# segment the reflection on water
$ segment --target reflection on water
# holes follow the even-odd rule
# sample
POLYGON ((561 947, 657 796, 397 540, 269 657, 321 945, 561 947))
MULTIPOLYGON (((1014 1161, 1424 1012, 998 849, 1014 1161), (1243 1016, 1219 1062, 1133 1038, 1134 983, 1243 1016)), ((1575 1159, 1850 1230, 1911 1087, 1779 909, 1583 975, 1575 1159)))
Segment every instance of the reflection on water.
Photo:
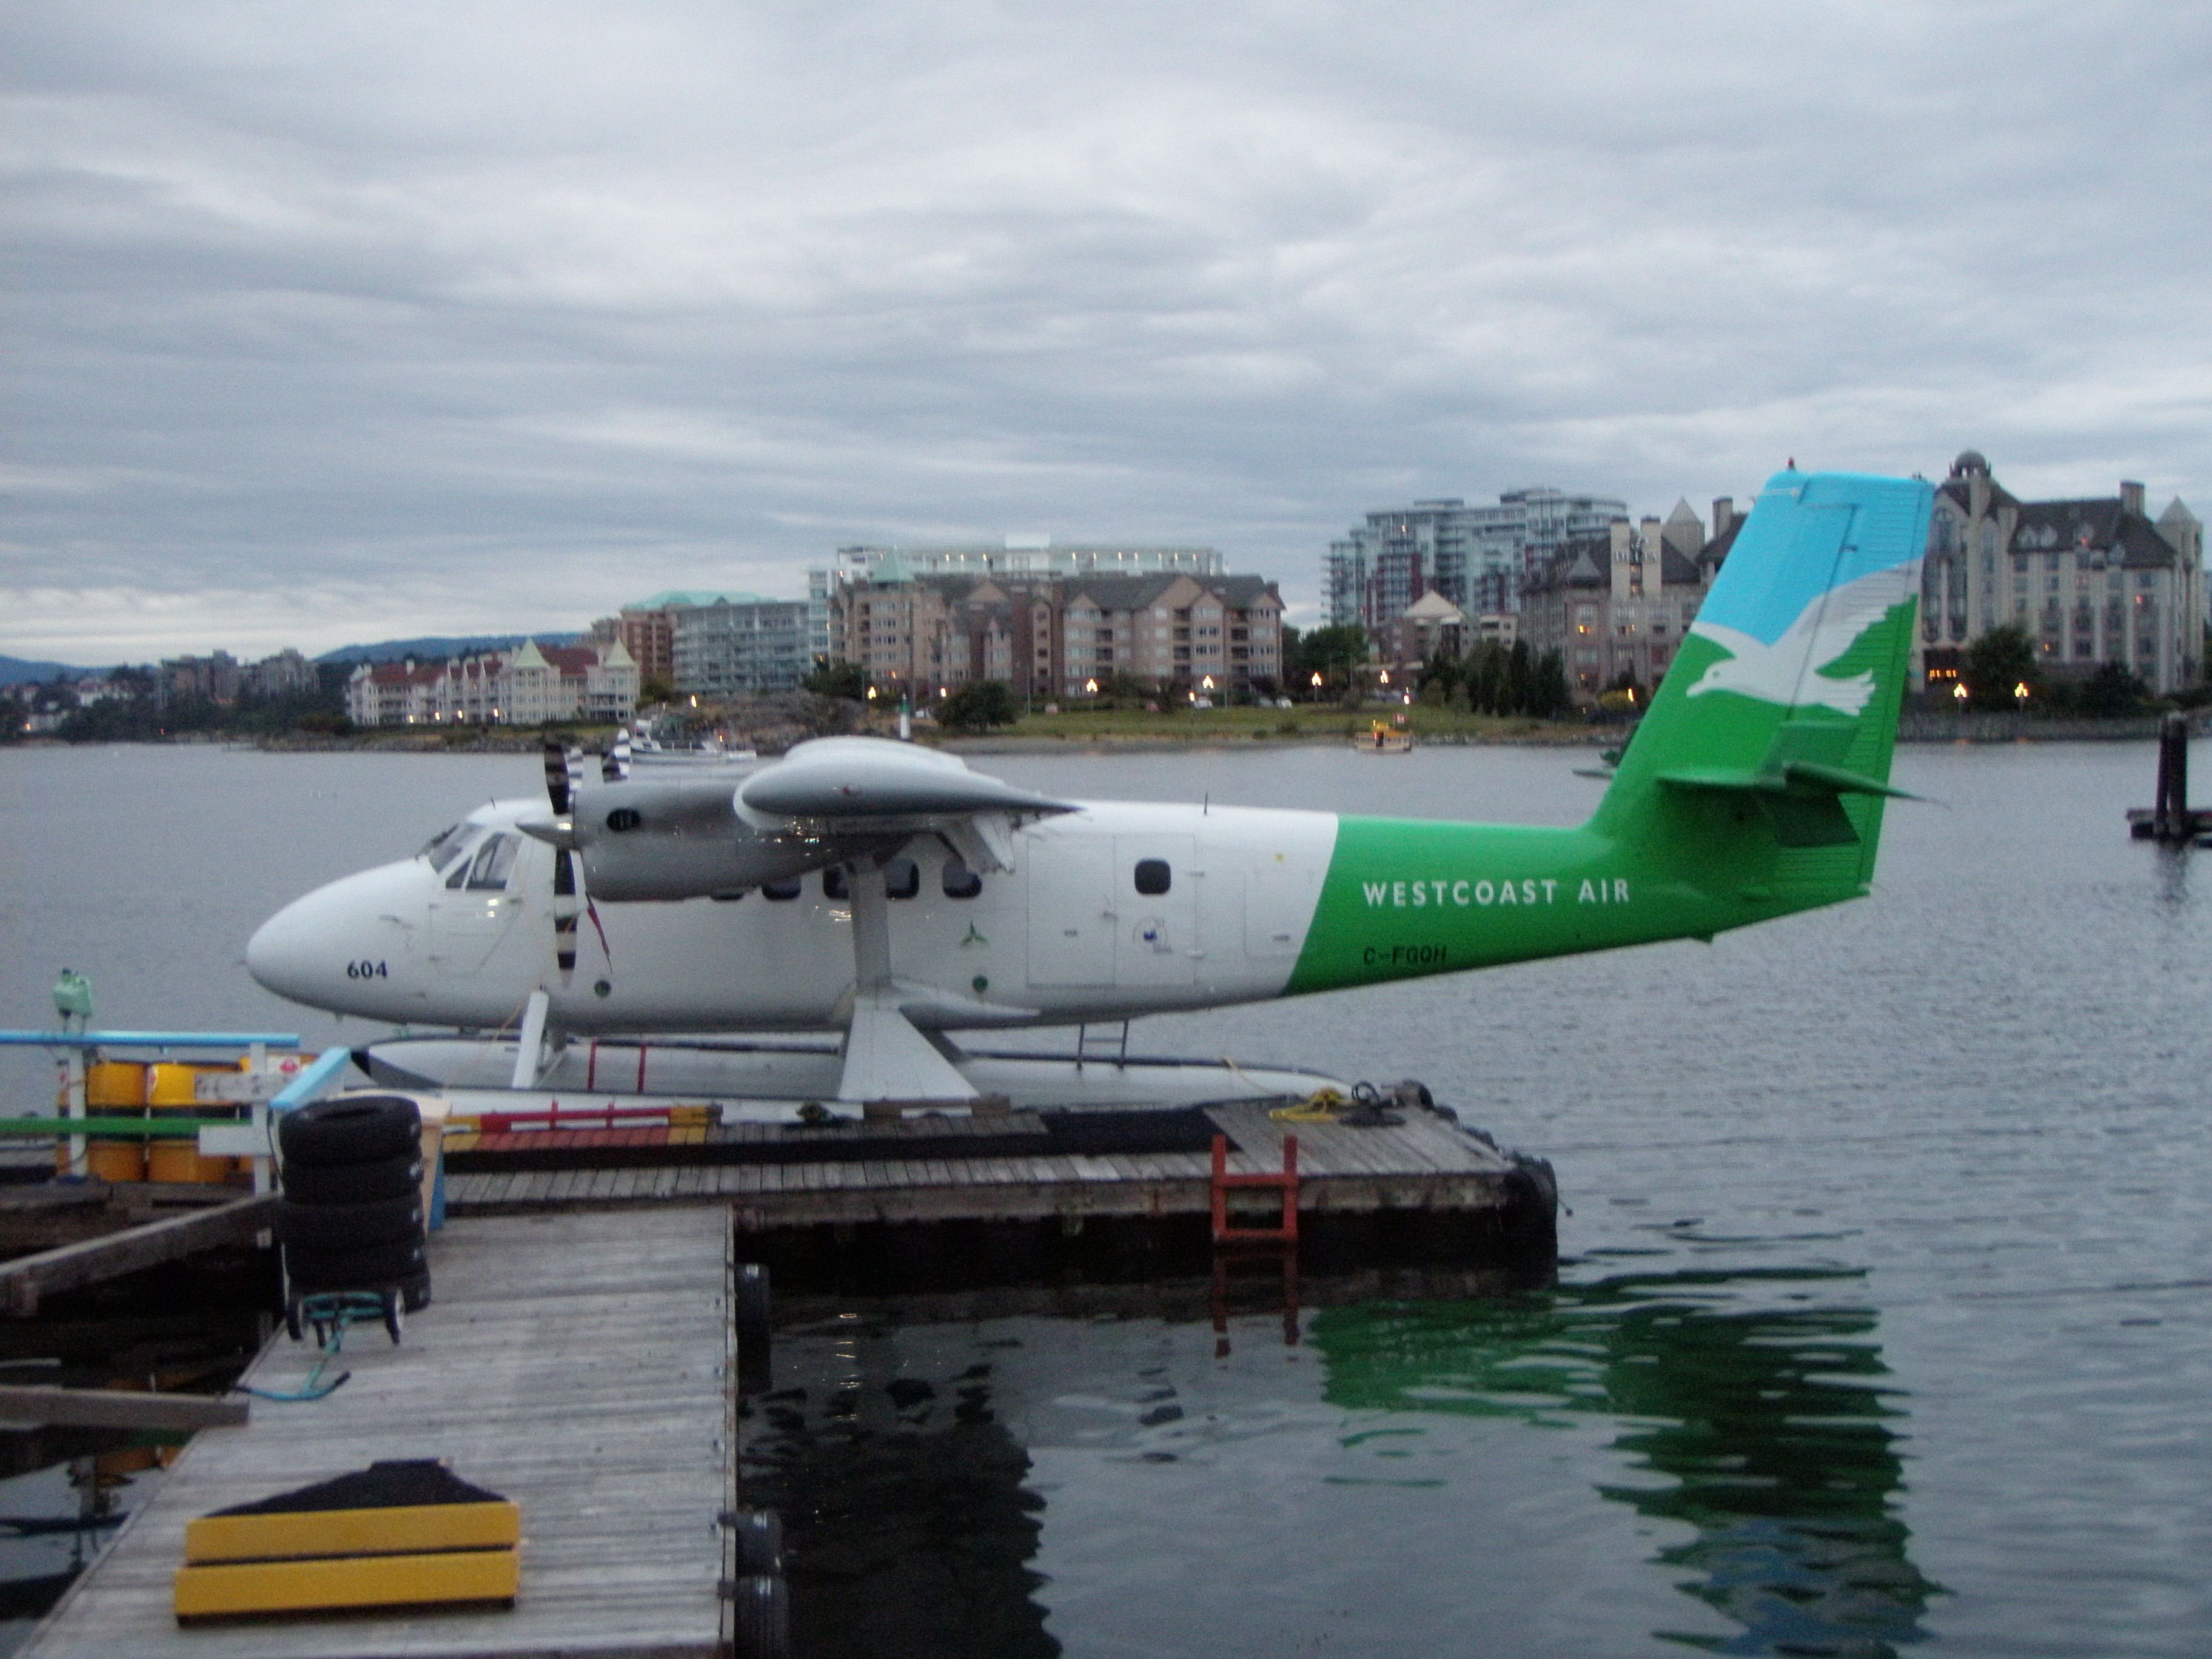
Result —
POLYGON ((748 1406, 755 1419, 744 1447, 744 1502, 776 1510, 784 1519, 794 1650, 818 1659, 896 1654, 913 1659, 965 1659, 976 1654, 1040 1659, 1060 1653, 1032 1594, 1042 1580, 1028 1565, 1036 1554, 1043 1500, 1024 1488, 1030 1457, 999 1422, 990 1403, 990 1364, 979 1362, 945 1382, 897 1375, 894 1347, 883 1329, 855 1330, 782 1389, 748 1406))
POLYGON ((1537 1426, 1600 1413, 1621 1423, 1613 1448, 1661 1481, 1601 1485, 1602 1494, 1650 1516, 1687 1524, 1695 1537, 1661 1550, 1656 1560, 1692 1571, 1680 1586, 1742 1627, 1733 1638, 1654 1633, 1720 1653, 1875 1656, 1925 1638, 1919 1617, 1936 1589, 1907 1559, 1907 1530, 1891 1511, 1903 1474, 1871 1310, 1814 1299, 1860 1273, 1811 1269, 1631 1273, 1499 1302, 1367 1304, 1317 1312, 1308 1335, 1328 1361, 1327 1399, 1346 1407, 1516 1417, 1537 1426), (1776 1297, 1771 1305, 1746 1306, 1747 1294, 1776 1297))

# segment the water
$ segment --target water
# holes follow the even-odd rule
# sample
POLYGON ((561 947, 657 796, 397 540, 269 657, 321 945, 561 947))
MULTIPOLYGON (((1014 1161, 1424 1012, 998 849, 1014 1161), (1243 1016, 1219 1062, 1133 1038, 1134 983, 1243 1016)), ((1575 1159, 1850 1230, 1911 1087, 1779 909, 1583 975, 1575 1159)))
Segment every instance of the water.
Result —
MULTIPOLYGON (((2150 794, 2149 744, 1905 750, 1896 780, 1932 803, 1892 809, 1875 897, 1723 938, 1143 1025, 1142 1048, 1306 1062, 1384 1080, 1417 1074, 1503 1139, 1553 1158, 1567 1204, 1558 1290, 1491 1301, 1328 1306, 1304 1313, 1295 1346, 1269 1316, 1234 1320, 1224 1355, 1206 1323, 1004 1316, 953 1325, 833 1318, 785 1337, 773 1399, 748 1437, 753 1478, 792 1504, 800 1621, 817 1652, 1223 1654, 2199 1654, 2207 1650, 2212 1461, 2200 1425, 2212 1376, 2212 1186, 2199 1091, 2207 1072, 2208 865, 2126 839, 2120 811, 2150 794)), ((537 787, 535 761, 123 749, 0 753, 0 1008, 29 1024, 63 961, 92 973, 103 1022, 334 1030, 259 993, 236 964, 253 923, 312 883, 405 849, 485 795, 537 787)), ((1042 790, 1570 823, 1595 799, 1571 751, 1427 750, 1402 760, 1322 750, 990 758, 986 769, 1042 790)), ((21 1056, 1 1075, 19 1094, 49 1085, 21 1056)))

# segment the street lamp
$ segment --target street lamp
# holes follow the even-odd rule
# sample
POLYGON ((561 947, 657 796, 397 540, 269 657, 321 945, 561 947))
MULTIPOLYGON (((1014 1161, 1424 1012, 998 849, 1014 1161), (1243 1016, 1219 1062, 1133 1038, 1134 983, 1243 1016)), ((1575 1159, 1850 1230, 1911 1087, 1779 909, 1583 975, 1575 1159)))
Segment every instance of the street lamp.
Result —
POLYGON ((1968 686, 1962 680, 1954 684, 1953 695, 1956 701, 1962 703, 1968 700, 1970 694, 1968 686))
POLYGON ((2030 696, 2030 689, 2024 680, 2015 684, 2013 693, 2017 708, 2024 708, 2030 696))
POLYGON ((1093 678, 1086 680, 1085 684, 1085 692, 1087 696, 1095 697, 1098 693, 1098 682, 1093 678))

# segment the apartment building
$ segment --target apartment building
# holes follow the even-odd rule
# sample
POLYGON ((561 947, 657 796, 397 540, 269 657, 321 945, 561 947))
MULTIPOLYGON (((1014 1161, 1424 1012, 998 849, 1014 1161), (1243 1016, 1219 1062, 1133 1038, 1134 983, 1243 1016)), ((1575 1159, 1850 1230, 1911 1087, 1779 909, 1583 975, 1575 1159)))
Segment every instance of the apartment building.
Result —
POLYGON ((2113 496, 2024 501, 1997 483, 1984 455, 1969 449, 1958 456, 1936 493, 1923 580, 1913 684, 1940 693, 1957 681, 1966 647, 1996 627, 2014 625, 2035 641, 2040 668, 2056 678, 2086 678, 2107 661, 2124 665, 2160 696, 2197 684, 2202 670, 2204 595, 2202 524, 2178 497, 2154 520, 2148 516, 2144 485, 2124 480, 2113 496))

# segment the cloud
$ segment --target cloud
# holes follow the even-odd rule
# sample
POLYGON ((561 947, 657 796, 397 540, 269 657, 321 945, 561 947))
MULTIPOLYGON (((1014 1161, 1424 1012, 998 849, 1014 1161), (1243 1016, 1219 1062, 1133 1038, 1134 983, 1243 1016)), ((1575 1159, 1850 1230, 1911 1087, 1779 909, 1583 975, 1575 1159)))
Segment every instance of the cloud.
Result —
POLYGON ((801 592, 804 569, 848 540, 988 537, 1009 530, 1213 544, 1310 605, 1327 540, 1371 507, 1547 482, 1620 494, 1638 511, 1747 489, 1781 460, 1935 471, 1971 444, 2025 494, 2108 491, 2120 473, 2211 503, 2203 448, 2212 359, 2201 295, 2212 116, 2212 20, 2154 5, 1468 5, 1060 8, 884 3, 843 9, 460 4, 398 14, 289 5, 18 9, 0 25, 0 358, 2 651, 64 657, 325 646, 369 635, 575 626, 637 594, 678 584, 801 592))

